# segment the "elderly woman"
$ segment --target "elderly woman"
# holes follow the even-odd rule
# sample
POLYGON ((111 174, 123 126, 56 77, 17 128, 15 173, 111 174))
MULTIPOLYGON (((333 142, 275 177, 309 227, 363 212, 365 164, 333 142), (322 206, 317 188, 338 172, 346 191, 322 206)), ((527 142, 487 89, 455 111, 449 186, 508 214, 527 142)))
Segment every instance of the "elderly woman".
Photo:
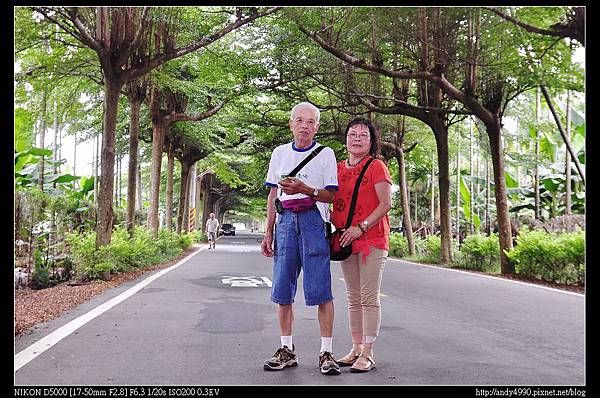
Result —
MULTIPOLYGON (((349 353, 337 361, 340 366, 351 366, 351 372, 366 372, 375 367, 373 346, 379 331, 381 320, 381 309, 379 295, 384 266, 388 255, 390 227, 388 212, 391 207, 391 179, 388 168, 381 160, 375 159, 368 167, 359 188, 355 210, 350 227, 343 234, 339 242, 344 246, 352 244, 352 255, 340 263, 346 286, 348 304, 349 324, 353 345, 349 353)), ((335 194, 333 205, 332 222, 337 229, 343 229, 346 224, 353 191, 359 174, 368 159, 376 157, 379 147, 379 139, 375 128, 369 120, 362 118, 356 118, 349 122, 346 131, 346 145, 348 153, 348 159, 338 162, 337 167, 339 189, 335 194)))

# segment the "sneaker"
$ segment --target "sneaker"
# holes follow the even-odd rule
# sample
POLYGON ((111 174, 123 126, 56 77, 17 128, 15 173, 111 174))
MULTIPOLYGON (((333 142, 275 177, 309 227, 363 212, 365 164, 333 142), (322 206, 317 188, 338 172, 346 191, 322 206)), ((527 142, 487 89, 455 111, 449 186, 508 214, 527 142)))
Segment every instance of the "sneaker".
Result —
POLYGON ((293 352, 295 348, 294 344, 291 351, 286 345, 278 349, 273 356, 273 357, 265 361, 264 368, 266 370, 281 370, 287 367, 292 367, 297 366, 297 355, 293 352))
POLYGON ((338 365, 331 352, 324 351, 319 354, 319 366, 321 374, 330 375, 339 375, 340 373, 339 365, 338 365))

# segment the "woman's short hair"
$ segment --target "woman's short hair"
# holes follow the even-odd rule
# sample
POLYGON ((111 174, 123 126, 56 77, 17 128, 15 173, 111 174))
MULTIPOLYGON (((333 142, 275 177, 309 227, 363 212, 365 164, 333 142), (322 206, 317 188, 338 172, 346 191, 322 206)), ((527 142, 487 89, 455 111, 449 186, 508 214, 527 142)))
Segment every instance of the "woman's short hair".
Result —
POLYGON ((290 120, 293 120, 295 114, 299 109, 306 108, 310 109, 314 112, 316 120, 316 123, 319 123, 320 117, 320 110, 314 105, 308 102, 301 102, 296 105, 292 108, 290 116, 290 120))
POLYGON ((370 156, 376 157, 379 153, 380 146, 380 142, 379 133, 375 126, 370 122, 372 121, 362 117, 358 117, 351 120, 348 124, 345 131, 347 135, 350 128, 357 125, 363 125, 367 127, 369 131, 370 135, 370 140, 371 146, 369 152, 370 156))

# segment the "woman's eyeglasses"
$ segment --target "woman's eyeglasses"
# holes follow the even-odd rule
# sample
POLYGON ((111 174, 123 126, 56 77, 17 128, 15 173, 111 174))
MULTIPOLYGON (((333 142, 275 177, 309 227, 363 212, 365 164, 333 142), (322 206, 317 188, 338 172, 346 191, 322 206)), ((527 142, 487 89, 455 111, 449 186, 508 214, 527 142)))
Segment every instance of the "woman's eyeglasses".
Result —
POLYGON ((361 140, 365 140, 371 137, 369 133, 361 133, 357 134, 352 132, 347 134, 347 137, 353 140, 357 138, 360 138, 361 140))

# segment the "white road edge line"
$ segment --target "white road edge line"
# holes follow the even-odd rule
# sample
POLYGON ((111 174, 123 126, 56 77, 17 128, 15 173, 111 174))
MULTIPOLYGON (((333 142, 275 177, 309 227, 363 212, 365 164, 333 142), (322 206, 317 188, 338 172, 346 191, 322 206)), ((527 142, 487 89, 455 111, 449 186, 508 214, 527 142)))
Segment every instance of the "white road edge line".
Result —
POLYGON ((64 325, 26 348, 15 355, 14 360, 14 370, 15 372, 42 353, 66 337, 85 324, 131 296, 160 277, 183 264, 208 247, 208 245, 205 245, 187 257, 181 260, 177 263, 150 276, 124 292, 64 325))
POLYGON ((394 258, 387 258, 389 260, 407 263, 413 265, 433 268, 441 270, 457 272, 474 276, 499 280, 501 281, 524 285, 553 291, 566 294, 582 297, 585 297, 585 294, 577 293, 554 288, 552 288, 535 284, 524 282, 488 275, 484 275, 476 273, 454 269, 425 264, 417 263, 405 260, 394 258))

